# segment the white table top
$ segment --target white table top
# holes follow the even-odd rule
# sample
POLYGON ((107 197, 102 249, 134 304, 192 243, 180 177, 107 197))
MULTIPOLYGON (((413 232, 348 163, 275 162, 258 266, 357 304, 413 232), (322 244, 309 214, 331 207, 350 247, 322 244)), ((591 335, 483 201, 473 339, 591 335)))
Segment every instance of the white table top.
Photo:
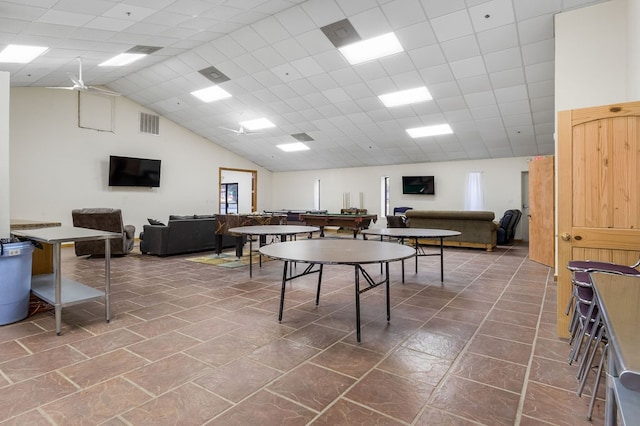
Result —
POLYGON ((313 226, 291 225, 257 225, 255 226, 244 226, 231 228, 227 231, 234 233, 252 235, 289 235, 305 233, 316 232, 321 228, 313 226))
POLYGON ((392 237, 419 238, 434 238, 449 237, 461 235, 461 232, 457 231, 440 229, 414 228, 372 228, 360 231, 363 234, 376 235, 392 237))
POLYGON ((99 230, 67 226, 54 227, 24 230, 12 230, 11 233, 16 236, 51 244, 52 243, 91 240, 109 239, 122 237, 122 233, 117 233, 99 230))
POLYGON ((308 239, 271 244, 260 248, 260 253, 275 259, 306 263, 327 264, 348 264, 352 265, 396 261, 415 256, 414 248, 392 242, 384 242, 368 240, 320 238, 321 239, 308 239))

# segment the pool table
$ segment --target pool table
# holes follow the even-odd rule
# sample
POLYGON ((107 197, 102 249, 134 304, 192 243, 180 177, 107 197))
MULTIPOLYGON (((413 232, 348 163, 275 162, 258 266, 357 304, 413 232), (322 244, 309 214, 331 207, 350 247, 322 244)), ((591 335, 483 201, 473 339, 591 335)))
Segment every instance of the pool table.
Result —
POLYGON ((359 230, 368 228, 373 220, 374 224, 377 220, 377 215, 369 214, 349 214, 331 213, 317 214, 314 213, 310 214, 300 214, 300 221, 304 222, 306 226, 318 226, 320 229, 320 237, 324 237, 324 226, 333 226, 351 229, 355 239, 359 230))

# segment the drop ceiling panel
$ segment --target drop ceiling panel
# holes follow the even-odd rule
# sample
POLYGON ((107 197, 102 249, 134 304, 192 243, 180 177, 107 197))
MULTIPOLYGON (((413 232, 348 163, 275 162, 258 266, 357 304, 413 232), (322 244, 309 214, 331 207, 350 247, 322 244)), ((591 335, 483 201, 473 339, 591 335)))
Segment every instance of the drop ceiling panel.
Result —
POLYGON ((349 20, 352 24, 362 39, 365 39, 377 36, 393 31, 393 27, 389 23, 387 18, 383 11, 379 8, 373 8, 366 11, 350 17, 349 20))
POLYGON ((518 27, 518 31, 520 39, 520 43, 527 44, 543 40, 550 39, 554 37, 553 15, 549 14, 533 18, 519 22, 518 27))
POLYGON ((30 64, 0 64, 0 69, 12 72, 11 86, 48 86, 69 84, 66 72, 77 72, 75 56, 85 58, 84 79, 91 84, 105 85, 148 108, 244 157, 275 171, 311 168, 345 167, 512 156, 516 153, 553 154, 554 110, 554 62, 553 15, 568 8, 600 1, 578 0, 534 2, 502 0, 247 0, 173 0, 116 2, 99 0, 53 0, 10 2, 0 0, 0 43, 48 44, 50 50, 30 64), (364 38, 395 30, 405 52, 351 66, 331 43, 319 27, 347 18, 364 38), (212 83, 197 72, 212 65, 231 78, 220 85, 234 97, 206 104, 189 94, 212 83), (426 85, 435 99, 397 108, 385 108, 376 95, 426 85), (101 68, 97 64, 136 45, 158 46, 162 49, 124 68, 101 68), (262 116, 272 119, 277 127, 242 139, 218 127, 236 127, 239 121, 262 116), (405 128, 449 122, 455 134, 414 140, 407 135, 405 128), (307 153, 280 153, 275 145, 305 131, 314 138, 307 153))
POLYGON ((479 32, 504 26, 505 25, 514 23, 513 2, 512 0, 493 0, 488 2, 475 6, 469 8, 469 12, 475 31, 479 32))
POLYGON ((438 40, 441 42, 463 36, 473 34, 473 29, 467 9, 464 9, 459 11, 436 18, 431 19, 431 24, 438 40))
POLYGON ((481 55, 476 39, 475 35, 470 35, 461 37, 441 43, 440 45, 443 51, 445 56, 448 61, 456 61, 481 55))
POLYGON ((435 35, 429 23, 425 21, 417 24, 395 30, 395 33, 405 50, 410 50, 431 45, 437 42, 435 35))
POLYGON ((432 20, 435 18, 465 9, 466 5, 464 0, 450 0, 446 1, 438 0, 421 0, 422 4, 427 16, 432 20))
POLYGON ((425 14, 421 4, 418 0, 395 0, 383 5, 382 9, 388 20, 393 28, 403 28, 420 22, 425 20, 425 14))
POLYGON ((478 42, 483 53, 485 54, 502 50, 514 47, 519 47, 518 40, 518 35, 516 25, 505 25, 505 26, 477 33, 478 42))
POLYGON ((276 15, 276 18, 287 31, 289 33, 294 36, 313 29, 321 27, 316 25, 300 6, 295 6, 276 15))
POLYGON ((415 66, 419 69, 440 65, 446 63, 446 60, 439 44, 432 45, 408 51, 408 53, 415 66))

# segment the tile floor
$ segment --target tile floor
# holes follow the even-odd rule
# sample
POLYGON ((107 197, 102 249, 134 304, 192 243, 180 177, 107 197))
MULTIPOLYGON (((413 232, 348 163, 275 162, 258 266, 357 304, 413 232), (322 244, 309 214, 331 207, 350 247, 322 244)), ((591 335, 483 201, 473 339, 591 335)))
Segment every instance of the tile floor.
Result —
MULTIPOLYGON (((498 247, 493 253, 472 249, 445 249, 445 283, 440 284, 438 257, 420 258, 419 273, 413 274, 413 260, 408 261, 406 283, 401 284, 399 264, 391 264, 391 323, 386 322, 382 287, 362 295, 362 344, 356 344, 352 267, 325 266, 320 306, 313 304, 316 276, 298 279, 288 286, 283 323, 277 321, 282 262, 268 260, 249 280, 248 267, 231 269, 185 261, 191 255, 162 258, 135 253, 112 260, 112 322, 104 323, 104 305, 95 301, 63 309, 63 334, 56 337, 52 312, 40 313, 18 323, 0 327, 0 425, 263 425, 515 425, 585 425, 589 388, 582 398, 576 396, 575 366, 567 366, 568 343, 555 337, 556 296, 552 270, 528 260, 527 245, 498 247)), ((62 274, 98 287, 103 286, 103 259, 76 258, 71 248, 64 248, 62 274)), ((598 400, 592 425, 603 424, 603 400, 598 400)), ((369 266, 370 273, 376 275, 377 266, 369 266)))

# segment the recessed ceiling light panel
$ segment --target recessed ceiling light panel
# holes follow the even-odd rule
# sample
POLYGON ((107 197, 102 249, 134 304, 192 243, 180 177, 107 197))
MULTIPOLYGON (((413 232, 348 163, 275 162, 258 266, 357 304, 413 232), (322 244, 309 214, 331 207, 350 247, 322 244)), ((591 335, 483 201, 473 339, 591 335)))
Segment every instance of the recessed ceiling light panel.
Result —
POLYGON ((453 132, 449 124, 439 124, 441 125, 436 125, 414 128, 406 129, 407 133, 413 138, 418 138, 423 137, 440 135, 447 134, 452 134, 453 132))
POLYGON ((297 143, 294 143, 282 144, 276 146, 283 151, 288 152, 293 152, 298 151, 309 150, 310 148, 305 144, 301 142, 295 142, 297 143))
POLYGON ((238 123, 243 127, 248 130, 258 130, 262 129, 275 127, 275 124, 269 120, 265 118, 258 118, 260 119, 249 120, 238 123))
POLYGON ((106 61, 99 64, 98 66, 122 66, 127 65, 135 61, 140 59, 145 56, 147 56, 146 54, 132 53, 122 53, 106 61))
POLYGON ((391 32, 386 34, 358 42, 339 48, 340 51, 352 65, 383 57, 404 51, 402 46, 394 33, 391 32))
POLYGON ((416 88, 386 94, 378 96, 386 107, 391 107, 416 103, 433 99, 427 88, 425 86, 416 88))
POLYGON ((191 92, 192 95, 200 99, 205 102, 211 102, 231 97, 232 95, 223 89, 218 86, 211 86, 206 88, 191 92))
POLYGON ((29 63, 48 49, 48 47, 38 46, 16 45, 8 45, 0 54, 0 62, 7 63, 29 63))

